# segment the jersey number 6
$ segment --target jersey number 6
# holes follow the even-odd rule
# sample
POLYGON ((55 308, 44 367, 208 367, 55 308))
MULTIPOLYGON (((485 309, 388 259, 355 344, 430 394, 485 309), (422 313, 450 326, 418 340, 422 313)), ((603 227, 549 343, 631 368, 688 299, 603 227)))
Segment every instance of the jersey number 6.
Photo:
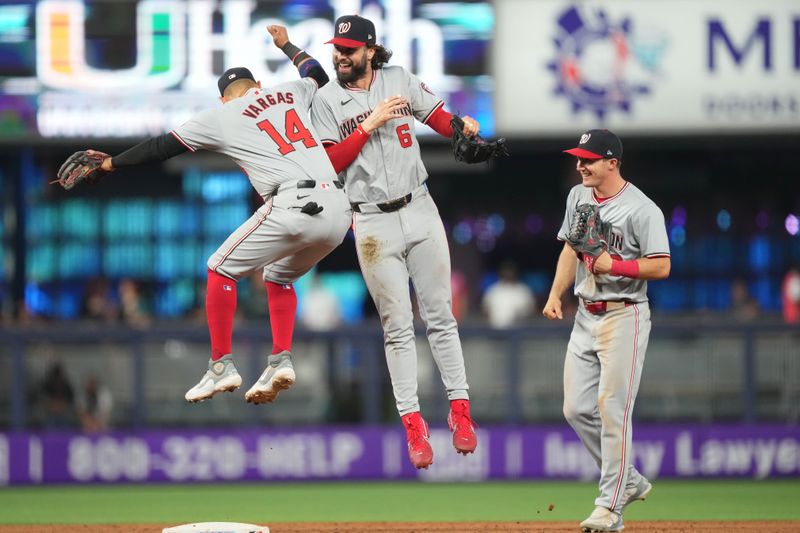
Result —
POLYGON ((409 132, 410 124, 402 124, 396 128, 396 132, 401 146, 404 148, 408 148, 413 144, 413 140, 411 135, 409 132))
POLYGON ((301 140, 306 148, 311 148, 317 146, 317 142, 314 139, 310 131, 304 126, 295 109, 288 109, 285 114, 285 138, 278 132, 273 124, 267 119, 256 124, 261 130, 268 134, 278 147, 280 154, 285 155, 296 150, 292 144, 301 140))

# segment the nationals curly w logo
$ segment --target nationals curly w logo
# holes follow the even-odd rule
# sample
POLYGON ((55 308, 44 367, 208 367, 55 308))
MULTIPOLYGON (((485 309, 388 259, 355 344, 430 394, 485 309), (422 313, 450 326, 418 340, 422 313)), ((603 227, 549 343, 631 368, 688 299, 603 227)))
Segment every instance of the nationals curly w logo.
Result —
POLYGON ((340 23, 338 29, 340 34, 344 34, 348 32, 351 28, 351 22, 343 22, 345 23, 340 23))

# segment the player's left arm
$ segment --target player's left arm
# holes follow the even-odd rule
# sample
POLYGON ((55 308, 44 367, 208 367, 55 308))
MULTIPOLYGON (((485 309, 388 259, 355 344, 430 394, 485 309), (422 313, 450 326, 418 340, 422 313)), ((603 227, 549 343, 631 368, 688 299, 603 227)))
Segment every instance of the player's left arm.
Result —
MULTIPOLYGON (((219 147, 221 142, 216 110, 208 110, 197 115, 171 132, 150 138, 126 150, 119 155, 113 156, 93 150, 86 150, 85 153, 96 161, 103 158, 98 168, 102 172, 111 172, 119 168, 134 166, 165 160, 187 152, 192 152, 202 149, 214 150, 219 147)), ((74 179, 69 179, 73 176, 59 176, 59 182, 66 188, 74 187, 74 179)), ((87 175, 85 171, 79 177, 85 179, 87 175)))
MULTIPOLYGON (((446 111, 442 106, 436 108, 427 120, 426 124, 439 134, 448 138, 452 137, 453 133, 451 122, 453 115, 446 111)), ((479 133, 480 127, 478 121, 469 116, 465 115, 462 119, 464 123, 463 131, 465 135, 471 137, 479 133)))
POLYGON ((671 267, 671 261, 669 256, 665 257, 644 257, 636 260, 639 266, 639 279, 650 280, 658 280, 668 278, 671 267))
POLYGON ((670 257, 643 257, 631 260, 623 260, 613 259, 607 252, 603 252, 597 259, 594 264, 594 270, 596 274, 608 274, 629 277, 644 280, 657 280, 666 279, 669 275, 671 266, 670 257))
MULTIPOLYGON (((411 73, 407 73, 408 81, 409 100, 413 111, 416 118, 444 137, 451 138, 453 134, 451 123, 453 115, 444 109, 444 102, 436 96, 428 86, 411 73)), ((480 131, 480 123, 471 117, 465 116, 461 118, 464 122, 463 131, 465 135, 472 137, 480 131)))
POLYGON ((223 143, 219 121, 218 109, 210 109, 199 113, 186 122, 170 132, 144 141, 138 144, 116 156, 105 158, 101 166, 103 170, 110 171, 119 168, 139 165, 168 159, 187 152, 194 152, 200 150, 219 150, 223 143))
POLYGON ((273 39, 273 43, 285 53, 297 68, 302 78, 308 77, 316 81, 318 88, 324 86, 329 81, 329 77, 317 60, 290 42, 288 36, 288 31, 284 26, 278 25, 271 25, 266 28, 273 39))
POLYGON ((669 245, 663 213, 654 203, 649 203, 636 211, 632 216, 631 224, 640 248, 641 257, 629 260, 613 259, 607 252, 603 252, 597 259, 594 265, 595 274, 608 274, 644 280, 655 280, 666 279, 669 275, 671 266, 669 245))
POLYGON ((159 136, 148 139, 128 149, 116 156, 110 157, 106 157, 103 161, 101 168, 106 171, 112 171, 119 168, 144 164, 168 159, 184 153, 190 151, 189 147, 184 145, 170 132, 159 136))

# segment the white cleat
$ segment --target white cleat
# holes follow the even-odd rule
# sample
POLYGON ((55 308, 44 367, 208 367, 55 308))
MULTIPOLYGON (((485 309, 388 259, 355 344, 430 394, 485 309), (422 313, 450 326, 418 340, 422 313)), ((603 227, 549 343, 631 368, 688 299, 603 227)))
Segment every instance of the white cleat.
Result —
POLYGON ((219 392, 233 392, 241 386, 242 380, 234 365, 232 355, 228 354, 216 361, 209 360, 208 370, 201 379, 200 382, 190 389, 185 395, 185 399, 191 403, 197 403, 211 398, 219 392))
POLYGON ((602 506, 597 506, 590 516, 580 524, 581 529, 584 533, 607 532, 615 532, 622 531, 624 527, 622 515, 614 512, 602 506))
POLYGON ((278 354, 268 356, 268 364, 258 380, 245 394, 245 398, 248 403, 259 404, 274 402, 281 390, 287 390, 293 386, 296 377, 291 360, 291 355, 289 351, 284 351, 278 354))
POLYGON ((623 498, 623 502, 621 508, 621 512, 624 512, 628 505, 636 501, 645 501, 651 492, 653 487, 651 483, 643 477, 637 486, 626 488, 623 498))

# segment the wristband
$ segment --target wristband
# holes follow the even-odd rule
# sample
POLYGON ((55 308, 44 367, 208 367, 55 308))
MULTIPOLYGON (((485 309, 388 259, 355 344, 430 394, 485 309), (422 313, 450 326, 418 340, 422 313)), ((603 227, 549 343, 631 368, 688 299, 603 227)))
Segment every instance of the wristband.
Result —
POLYGON ((612 259, 610 274, 617 276, 622 276, 630 278, 638 278, 640 270, 638 260, 622 260, 612 259))
POLYGON ((285 55, 292 61, 295 66, 304 60, 309 57, 309 55, 289 41, 280 49, 285 53, 285 55))
POLYGON ((370 136, 370 133, 365 131, 362 124, 359 124, 356 130, 358 132, 363 135, 370 136))

